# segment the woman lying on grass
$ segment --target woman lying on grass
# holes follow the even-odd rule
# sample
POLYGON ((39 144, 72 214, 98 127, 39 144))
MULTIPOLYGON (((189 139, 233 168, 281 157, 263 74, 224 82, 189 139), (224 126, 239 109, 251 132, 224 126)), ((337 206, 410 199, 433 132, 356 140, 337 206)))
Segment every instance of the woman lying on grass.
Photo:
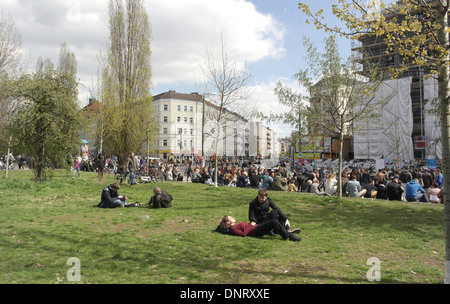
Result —
POLYGON ((262 237, 264 235, 271 235, 272 232, 281 236, 284 240, 288 240, 298 242, 302 240, 300 237, 295 236, 291 233, 286 230, 278 221, 274 220, 267 222, 263 224, 256 225, 252 225, 249 223, 244 222, 237 224, 235 219, 230 216, 225 216, 222 220, 219 225, 216 229, 216 231, 224 234, 228 234, 245 237, 246 236, 262 237))

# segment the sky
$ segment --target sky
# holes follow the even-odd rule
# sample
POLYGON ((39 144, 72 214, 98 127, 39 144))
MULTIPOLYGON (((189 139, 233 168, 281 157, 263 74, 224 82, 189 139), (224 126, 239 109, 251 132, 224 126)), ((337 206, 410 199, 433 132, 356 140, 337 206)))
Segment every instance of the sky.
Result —
MULTIPOLYGON (((306 17, 298 8, 298 0, 144 0, 152 28, 152 96, 171 90, 183 93, 201 92, 201 73, 200 66, 208 48, 219 47, 222 34, 229 51, 235 54, 239 63, 245 63, 254 76, 249 86, 253 93, 250 102, 258 104, 258 109, 267 113, 278 113, 286 111, 279 104, 274 92, 275 84, 280 81, 299 93, 306 94, 306 91, 297 84, 293 77, 299 70, 308 67, 304 59, 306 54, 303 45, 303 35, 311 38, 319 48, 323 46, 324 33, 305 23, 306 17)), ((82 107, 88 103, 89 92, 95 85, 97 75, 98 55, 105 52, 109 34, 107 0, 1 0, 0 5, 1 12, 12 17, 22 38, 23 59, 27 61, 30 69, 34 69, 38 57, 47 58, 57 65, 60 45, 65 41, 78 59, 78 76, 81 81, 79 102, 82 107)), ((325 0, 315 0, 310 4, 313 11, 323 8, 327 16, 327 21, 332 24, 337 23, 329 12, 333 1, 325 0)), ((289 136, 293 127, 272 123, 264 123, 282 137, 289 136)), ((339 42, 340 49, 344 52, 350 51, 350 43, 344 40, 339 42)))

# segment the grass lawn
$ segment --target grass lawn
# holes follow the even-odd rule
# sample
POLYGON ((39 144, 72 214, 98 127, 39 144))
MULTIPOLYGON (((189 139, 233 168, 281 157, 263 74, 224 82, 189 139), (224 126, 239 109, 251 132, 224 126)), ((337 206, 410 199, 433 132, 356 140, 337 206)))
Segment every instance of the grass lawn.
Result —
MULTIPOLYGON (((95 174, 82 172, 82 179, 72 178, 72 171, 56 171, 51 181, 39 185, 31 181, 31 171, 10 171, 10 179, 4 179, 4 172, 0 172, 0 284, 74 284, 67 279, 75 273, 71 269, 78 264, 66 263, 73 257, 79 260, 80 280, 74 283, 164 284, 377 284, 368 280, 366 274, 373 265, 367 261, 373 257, 379 259, 381 283, 424 283, 443 284, 445 270, 445 243, 442 205, 345 198, 342 204, 329 197, 297 193, 268 192, 270 196, 289 217, 292 227, 302 227, 301 243, 282 241, 281 237, 245 238, 223 235, 213 232, 223 216, 232 215, 238 221, 247 221, 248 204, 257 195, 257 190, 211 186, 187 183, 167 182, 159 185, 174 196, 173 208, 156 210, 145 207, 136 208, 106 209, 97 208, 102 189, 113 181, 112 174, 101 184, 95 174)), ((151 196, 154 183, 130 187, 122 186, 120 193, 128 196, 132 202, 147 203, 151 196)))

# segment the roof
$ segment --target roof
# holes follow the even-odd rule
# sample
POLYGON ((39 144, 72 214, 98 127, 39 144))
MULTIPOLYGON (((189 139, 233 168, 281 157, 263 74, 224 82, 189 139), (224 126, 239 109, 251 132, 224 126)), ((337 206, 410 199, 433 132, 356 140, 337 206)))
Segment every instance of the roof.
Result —
POLYGON ((98 114, 101 106, 102 106, 101 102, 95 100, 91 102, 86 106, 82 109, 87 113, 85 114, 89 116, 91 115, 98 114))
POLYGON ((192 101, 202 101, 203 99, 202 95, 195 93, 188 94, 182 93, 178 93, 174 91, 169 91, 167 92, 153 96, 153 101, 155 101, 163 99, 176 99, 192 101))

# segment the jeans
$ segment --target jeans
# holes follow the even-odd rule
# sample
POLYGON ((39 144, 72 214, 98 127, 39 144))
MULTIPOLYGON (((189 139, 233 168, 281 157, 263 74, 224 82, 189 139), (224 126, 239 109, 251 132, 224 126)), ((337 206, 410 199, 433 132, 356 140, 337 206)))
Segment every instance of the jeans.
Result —
POLYGON ((131 171, 130 174, 130 184, 135 184, 135 176, 136 176, 135 172, 131 171))
POLYGON ((126 201, 123 201, 119 199, 117 200, 115 200, 112 204, 112 208, 114 208, 124 206, 126 205, 126 201))
POLYGON ((406 200, 410 202, 421 202, 422 200, 422 198, 424 202, 429 203, 429 200, 426 194, 424 193, 418 193, 416 198, 407 198, 406 200))

